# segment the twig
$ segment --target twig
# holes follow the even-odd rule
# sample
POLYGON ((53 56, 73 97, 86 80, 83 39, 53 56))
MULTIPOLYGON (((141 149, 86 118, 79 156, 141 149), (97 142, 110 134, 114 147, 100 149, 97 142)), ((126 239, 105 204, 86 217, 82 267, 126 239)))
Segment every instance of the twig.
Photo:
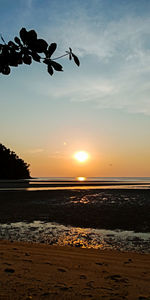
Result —
POLYGON ((52 60, 56 60, 66 56, 70 54, 67 54, 69 53, 65 54, 55 58, 52 58, 52 60))
POLYGON ((3 34, 0 34, 1 38, 5 45, 6 45, 6 43, 2 35, 3 34))

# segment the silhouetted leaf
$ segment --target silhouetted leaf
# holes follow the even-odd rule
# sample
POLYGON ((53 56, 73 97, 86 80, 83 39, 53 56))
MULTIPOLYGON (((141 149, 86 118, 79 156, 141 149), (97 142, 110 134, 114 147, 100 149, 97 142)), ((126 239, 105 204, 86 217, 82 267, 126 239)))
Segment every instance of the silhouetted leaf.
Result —
POLYGON ((39 53, 46 52, 47 50, 48 45, 46 41, 42 39, 37 39, 36 43, 35 46, 36 44, 36 49, 35 50, 39 53))
POLYGON ((48 65, 50 63, 50 59, 47 58, 43 60, 43 64, 44 63, 48 65))
POLYGON ((32 54, 31 54, 33 59, 38 62, 40 62, 41 56, 40 58, 40 54, 39 56, 36 52, 32 52, 32 54))
POLYGON ((27 32, 28 40, 36 40, 37 38, 37 33, 33 30, 31 30, 27 32))
POLYGON ((76 66, 80 66, 80 62, 77 56, 72 53, 72 58, 73 56, 74 62, 78 65, 76 66))
POLYGON ((5 75, 9 75, 11 70, 10 71, 10 67, 9 66, 5 66, 2 71, 3 74, 5 75))
POLYGON ((51 65, 52 64, 48 64, 48 72, 52 77, 53 73, 53 69, 51 65))
POLYGON ((16 53, 11 53, 9 56, 9 65, 12 66, 17 67, 18 65, 18 57, 16 53))
POLYGON ((61 64, 54 62, 56 61, 51 61, 51 64, 53 68, 57 71, 64 71, 62 69, 62 65, 59 65, 61 64))
POLYGON ((21 53, 18 53, 18 64, 22 64, 23 62, 22 56, 21 53))
POLYGON ((9 46, 7 45, 3 45, 2 50, 2 54, 4 55, 9 52, 9 46))
POLYGON ((26 46, 27 44, 29 48, 36 51, 37 43, 37 35, 35 31, 33 30, 31 30, 27 32, 26 41, 26 46))
POLYGON ((24 63, 30 65, 32 62, 31 56, 27 55, 24 55, 23 58, 22 58, 24 63))
POLYGON ((26 44, 26 43, 28 39, 28 33, 26 29, 24 28, 23 27, 20 31, 20 37, 24 44, 26 44))
POLYGON ((14 42, 10 41, 8 42, 8 46, 12 47, 15 46, 16 46, 14 42))
POLYGON ((14 40, 18 45, 21 45, 21 42, 19 38, 17 37, 15 37, 14 40))
POLYGON ((72 60, 72 49, 70 47, 68 52, 67 50, 66 52, 69 56, 69 60, 72 60))
POLYGON ((11 52, 9 56, 9 61, 8 61, 10 66, 18 67, 17 66, 19 65, 17 64, 22 64, 22 57, 20 53, 16 52, 11 52))
POLYGON ((57 44, 55 43, 51 43, 49 47, 48 48, 46 56, 49 58, 50 58, 55 51, 57 47, 57 44))
POLYGON ((1 58, 1 63, 4 67, 4 65, 9 65, 9 53, 5 52, 7 53, 2 53, 1 58))
POLYGON ((12 49, 18 50, 19 48, 14 42, 10 41, 8 42, 8 46, 14 48, 12 49))

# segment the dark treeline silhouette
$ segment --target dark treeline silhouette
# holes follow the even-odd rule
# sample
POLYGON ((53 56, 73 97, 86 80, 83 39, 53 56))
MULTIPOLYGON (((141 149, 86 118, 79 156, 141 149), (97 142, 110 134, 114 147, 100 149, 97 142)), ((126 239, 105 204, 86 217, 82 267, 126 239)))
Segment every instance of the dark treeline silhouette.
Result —
POLYGON ((30 65, 33 60, 39 63, 42 62, 47 66, 48 73, 52 76, 55 71, 63 71, 63 66, 55 61, 65 56, 69 56, 69 60, 73 60, 78 67, 80 64, 78 57, 73 53, 71 48, 64 54, 58 57, 52 57, 57 47, 57 43, 51 43, 50 45, 43 39, 39 39, 35 30, 26 31, 26 28, 22 28, 19 33, 20 37, 15 37, 13 41, 6 42, 1 34, 1 39, 4 44, 0 44, 0 72, 4 75, 9 75, 11 71, 11 67, 17 67, 22 64, 30 65), (42 56, 39 55, 42 54, 42 56))
POLYGON ((26 163, 20 158, 12 151, 4 146, 5 145, 0 144, 0 179, 26 179, 30 178, 30 176, 29 165, 26 163))

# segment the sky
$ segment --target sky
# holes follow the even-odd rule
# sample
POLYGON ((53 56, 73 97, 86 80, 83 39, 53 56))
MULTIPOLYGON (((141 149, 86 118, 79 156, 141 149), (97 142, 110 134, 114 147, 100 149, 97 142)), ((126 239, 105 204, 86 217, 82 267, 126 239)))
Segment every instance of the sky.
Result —
POLYGON ((0 142, 14 151, 30 165, 31 176, 38 177, 74 177, 78 176, 99 177, 124 177, 135 176, 146 177, 150 176, 150 0, 70 0, 0 0, 0 32, 5 40, 8 41, 19 35, 20 28, 24 27, 28 30, 34 29, 38 32, 38 37, 46 39, 48 43, 57 42, 57 48, 55 57, 63 54, 71 47, 80 60, 81 64, 79 68, 65 57, 59 60, 63 67, 64 72, 57 72, 51 77, 47 72, 44 64, 34 63, 30 66, 13 67, 10 76, 0 75, 0 142), (74 159, 74 154, 78 151, 86 151, 89 155, 89 159, 82 164, 74 159))

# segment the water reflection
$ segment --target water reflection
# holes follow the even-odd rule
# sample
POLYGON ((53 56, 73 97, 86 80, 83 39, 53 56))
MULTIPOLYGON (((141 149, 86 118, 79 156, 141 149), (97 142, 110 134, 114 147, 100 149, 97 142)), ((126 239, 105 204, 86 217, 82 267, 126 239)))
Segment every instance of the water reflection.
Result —
POLYGON ((88 199, 88 195, 86 195, 80 198, 81 197, 74 197, 76 196, 70 197, 70 201, 69 202, 74 204, 81 203, 79 204, 84 204, 93 203, 90 201, 91 199, 92 198, 88 199))
POLYGON ((2 239, 24 241, 36 242, 49 244, 54 245, 66 246, 86 248, 103 249, 116 249, 122 251, 133 251, 150 253, 150 233, 136 233, 132 231, 122 231, 104 230, 88 228, 83 228, 67 226, 62 225, 55 223, 46 223, 39 221, 35 221, 31 223, 20 222, 8 224, 0 224, 0 238, 2 239))
POLYGON ((91 229, 77 228, 72 228, 71 233, 66 235, 66 234, 59 238, 58 243, 58 245, 64 246, 62 245, 68 246, 85 248, 104 249, 104 241, 102 238, 98 240, 96 238, 95 234, 91 232, 91 229))
POLYGON ((86 177, 77 177, 77 180, 82 182, 83 181, 87 180, 86 179, 86 177))
POLYGON ((103 190, 103 189, 105 190, 110 189, 108 190, 125 189, 143 189, 145 190, 150 189, 150 184, 144 184, 140 185, 110 185, 92 186, 88 185, 82 186, 78 185, 74 186, 51 186, 45 187, 40 186, 34 187, 0 187, 0 191, 21 191, 37 191, 62 190, 103 190))

